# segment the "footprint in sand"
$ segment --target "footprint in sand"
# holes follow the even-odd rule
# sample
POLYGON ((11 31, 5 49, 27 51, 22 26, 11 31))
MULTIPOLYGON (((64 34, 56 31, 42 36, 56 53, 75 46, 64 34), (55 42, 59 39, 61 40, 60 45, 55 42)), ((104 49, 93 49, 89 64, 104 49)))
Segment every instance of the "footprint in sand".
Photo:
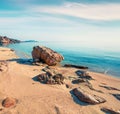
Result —
POLYGON ((0 61, 0 72, 7 72, 8 68, 8 64, 7 61, 0 61))

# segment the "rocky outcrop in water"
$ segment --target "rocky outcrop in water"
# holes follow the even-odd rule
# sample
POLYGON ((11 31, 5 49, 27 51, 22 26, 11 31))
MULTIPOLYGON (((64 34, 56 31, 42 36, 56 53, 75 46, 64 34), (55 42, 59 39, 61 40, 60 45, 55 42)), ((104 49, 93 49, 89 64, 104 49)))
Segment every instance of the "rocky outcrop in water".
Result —
POLYGON ((43 62, 50 66, 53 66, 60 62, 64 59, 63 56, 58 53, 47 47, 41 46, 36 46, 34 47, 33 48, 32 55, 34 62, 43 62))
POLYGON ((18 40, 9 38, 6 36, 0 36, 0 44, 2 45, 6 45, 14 43, 20 43, 22 41, 18 40))

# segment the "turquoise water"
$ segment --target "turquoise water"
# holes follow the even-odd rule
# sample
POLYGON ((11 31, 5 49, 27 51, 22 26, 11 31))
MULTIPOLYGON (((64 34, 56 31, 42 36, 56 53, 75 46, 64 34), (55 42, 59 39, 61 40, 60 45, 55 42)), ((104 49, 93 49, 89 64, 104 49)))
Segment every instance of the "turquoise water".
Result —
POLYGON ((54 50, 55 50, 63 55, 65 59, 62 62, 62 64, 69 63, 79 65, 88 66, 90 71, 94 71, 102 73, 105 73, 110 75, 115 76, 120 78, 120 52, 116 52, 104 50, 104 51, 99 49, 83 47, 78 45, 74 46, 69 44, 69 42, 66 43, 62 42, 30 42, 31 43, 26 43, 14 44, 7 46, 9 47, 17 51, 15 52, 22 58, 26 58, 25 54, 23 53, 26 53, 31 59, 31 53, 33 46, 40 45, 48 46, 54 50))

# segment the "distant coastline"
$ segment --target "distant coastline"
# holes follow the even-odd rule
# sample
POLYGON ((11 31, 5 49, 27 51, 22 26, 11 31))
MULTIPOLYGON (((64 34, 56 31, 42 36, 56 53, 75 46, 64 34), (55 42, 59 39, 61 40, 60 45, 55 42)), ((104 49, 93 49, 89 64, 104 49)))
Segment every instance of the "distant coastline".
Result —
POLYGON ((10 38, 6 36, 0 36, 0 45, 6 45, 18 43, 22 43, 26 42, 25 43, 33 42, 37 42, 39 41, 33 40, 27 40, 23 41, 16 39, 10 38))
POLYGON ((0 44, 3 45, 7 45, 15 43, 20 43, 21 41, 16 39, 10 38, 6 36, 0 36, 0 44))
POLYGON ((35 40, 28 40, 24 41, 21 41, 26 43, 33 42, 39 42, 35 40))

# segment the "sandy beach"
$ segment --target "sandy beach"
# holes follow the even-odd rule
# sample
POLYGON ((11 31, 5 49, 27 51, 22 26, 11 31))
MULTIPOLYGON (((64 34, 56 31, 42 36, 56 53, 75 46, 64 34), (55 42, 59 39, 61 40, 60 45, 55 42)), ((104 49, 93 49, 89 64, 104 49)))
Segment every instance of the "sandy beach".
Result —
POLYGON ((65 84, 61 85, 56 84, 56 85, 43 84, 35 80, 35 77, 41 73, 43 73, 42 69, 47 67, 46 63, 39 66, 34 65, 27 63, 22 63, 20 62, 20 58, 16 55, 14 51, 8 48, 2 48, 1 46, 0 51, 0 62, 4 61, 4 64, 1 64, 0 79, 0 114, 105 114, 101 109, 102 107, 106 107, 111 108, 116 111, 120 111, 120 100, 116 99, 112 94, 120 94, 120 79, 102 74, 88 71, 89 75, 94 79, 89 81, 93 85, 94 90, 93 90, 81 83, 82 84, 74 84, 71 82, 72 78, 76 78, 77 76, 75 72, 79 69, 73 68, 68 68, 56 66, 52 67, 50 67, 50 69, 55 70, 60 73, 64 75, 66 77, 65 82, 65 84), (74 97, 71 92, 72 88, 73 89, 77 87, 80 87, 89 92, 102 97, 107 101, 104 103, 94 105, 86 104, 80 102, 75 98, 74 97), (14 107, 6 108, 2 106, 2 102, 6 97, 10 97, 15 98, 19 101, 17 103, 14 107), (108 86, 113 87, 118 89, 116 90, 110 90, 103 87, 104 86, 108 86), (70 86, 68 89, 66 86, 66 84, 70 86), (71 80, 70 78, 71 75, 71 80), (100 92, 97 91, 102 91, 100 92))

